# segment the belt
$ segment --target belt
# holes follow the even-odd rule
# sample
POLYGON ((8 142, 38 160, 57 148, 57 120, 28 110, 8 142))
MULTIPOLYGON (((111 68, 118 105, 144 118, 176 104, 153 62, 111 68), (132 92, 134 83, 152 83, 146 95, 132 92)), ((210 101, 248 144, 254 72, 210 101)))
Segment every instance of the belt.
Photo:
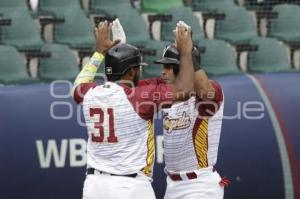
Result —
POLYGON ((138 175, 137 173, 124 175, 113 174, 97 170, 93 168, 88 168, 86 173, 87 175, 91 174, 95 174, 95 170, 96 171, 101 174, 107 174, 113 176, 118 176, 129 177, 134 178, 138 175))
MULTIPOLYGON (((181 181, 183 180, 181 176, 179 175, 181 174, 172 174, 168 173, 168 176, 174 181, 181 181)), ((190 172, 185 174, 189 180, 195 179, 197 178, 197 174, 194 172, 190 172)))
MULTIPOLYGON (((182 179, 181 175, 180 174, 172 173, 174 174, 167 172, 167 175, 174 181, 181 181, 185 179, 182 179)), ((199 177, 198 176, 196 172, 188 172, 182 175, 186 175, 189 180, 195 179, 199 177)), ((212 171, 215 172, 215 168, 213 167, 212 171)))

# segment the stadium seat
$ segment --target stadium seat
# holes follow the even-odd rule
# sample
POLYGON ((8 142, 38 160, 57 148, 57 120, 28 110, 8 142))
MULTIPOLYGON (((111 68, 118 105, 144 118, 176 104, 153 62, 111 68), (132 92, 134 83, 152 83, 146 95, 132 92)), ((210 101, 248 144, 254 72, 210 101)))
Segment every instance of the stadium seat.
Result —
POLYGON ((123 27, 127 37, 127 42, 136 45, 145 45, 149 40, 150 42, 150 36, 147 25, 142 17, 138 12, 138 11, 132 8, 131 8, 130 12, 119 12, 119 14, 115 13, 118 17, 123 27))
POLYGON ((145 46, 148 41, 150 41, 150 35, 146 24, 144 20, 140 14, 136 9, 132 7, 129 0, 113 0, 109 1, 103 0, 90 0, 90 10, 91 14, 102 15, 109 18, 113 18, 118 17, 123 27, 126 34, 127 39, 127 43, 139 46, 145 46))
POLYGON ((286 42, 300 42, 300 6, 296 5, 290 5, 286 4, 284 5, 278 5, 273 8, 273 11, 278 13, 278 17, 269 20, 269 31, 268 36, 277 38, 286 42))
POLYGON ((0 3, 0 13, 7 12, 11 12, 13 10, 18 9, 22 9, 27 10, 28 8, 26 1, 22 0, 1 0, 0 3))
POLYGON ((43 58, 39 60, 38 72, 38 76, 41 81, 63 80, 72 80, 76 77, 79 72, 79 69, 76 56, 73 53, 68 47, 69 46, 54 44, 48 44, 43 46, 42 51, 45 52, 50 52, 51 56, 48 58, 43 58))
POLYGON ((247 63, 248 72, 254 73, 259 72, 281 72, 288 71, 292 70, 291 64, 289 62, 288 55, 287 51, 282 42, 280 42, 277 40, 273 38, 256 38, 251 41, 251 44, 258 45, 258 50, 256 51, 249 52, 248 57, 248 65, 247 63))
POLYGON ((234 0, 194 0, 192 6, 193 4, 193 10, 196 11, 209 12, 213 12, 225 10, 235 6, 234 0))
POLYGON ((234 49, 234 48, 224 41, 220 40, 210 40, 204 39, 199 42, 198 46, 203 47, 205 47, 205 51, 201 56, 201 64, 204 68, 206 72, 209 76, 227 75, 232 74, 239 74, 240 72, 237 65, 236 56, 234 49))
POLYGON ((99 14, 103 14, 106 16, 111 18, 118 17, 123 27, 126 34, 127 39, 127 43, 128 43, 139 46, 145 46, 147 42, 151 40, 150 37, 149 31, 145 21, 144 20, 137 10, 131 7, 127 7, 126 13, 124 10, 124 7, 117 6, 115 7, 107 7, 102 10, 99 14))
POLYGON ((235 45, 248 43, 250 42, 252 38, 254 38, 258 36, 257 32, 257 28, 255 23, 251 15, 244 7, 240 7, 236 6, 236 7, 227 10, 223 10, 225 17, 223 20, 217 20, 215 26, 215 38, 225 40, 235 45))
POLYGON ((168 41, 173 41, 174 39, 172 32, 174 28, 175 26, 176 28, 176 23, 180 20, 184 21, 189 24, 192 28, 193 32, 193 39, 194 41, 198 41, 202 38, 204 37, 204 32, 200 24, 199 20, 194 14, 190 7, 181 7, 177 8, 174 8, 169 10, 164 13, 167 15, 171 15, 172 17, 172 21, 168 22, 164 22, 164 20, 161 24, 161 40, 168 41))
POLYGON ((174 7, 182 7, 184 6, 182 0, 163 0, 165 1, 157 0, 141 0, 141 8, 142 12, 157 13, 162 13, 167 10, 174 7))
POLYGON ((245 0, 244 5, 248 10, 260 11, 264 10, 264 1, 250 0, 245 0))
POLYGON ((3 84, 27 83, 31 83, 34 82, 29 76, 26 67, 26 63, 25 59, 21 56, 15 47, 10 46, 6 46, 0 45, 0 83, 3 84))
POLYGON ((77 9, 81 7, 80 2, 80 0, 43 0, 39 0, 38 8, 40 12, 43 11, 49 11, 54 12, 57 16, 57 14, 64 15, 65 10, 68 9, 72 8, 77 9))
POLYGON ((77 49, 84 48, 94 48, 95 44, 95 40, 93 27, 89 20, 82 9, 73 7, 75 8, 64 9, 63 17, 65 21, 62 23, 55 23, 54 26, 54 34, 53 38, 55 43, 65 44, 71 46, 69 47, 77 49))
POLYGON ((1 30, 1 42, 7 45, 11 45, 15 46, 19 49, 21 50, 26 49, 40 49, 43 44, 43 42, 41 38, 40 31, 38 26, 31 17, 28 11, 23 9, 13 9, 4 13, 3 17, 11 19, 11 25, 2 27, 1 30))
POLYGON ((52 16, 55 18, 62 19, 65 21, 63 22, 55 22, 53 32, 53 39, 55 43, 63 44, 68 45, 72 48, 79 49, 90 49, 95 47, 95 42, 93 26, 89 19, 84 12, 81 7, 79 0, 40 0, 39 7, 38 5, 39 10, 38 10, 41 15, 45 15, 44 14, 52 16))
POLYGON ((260 11, 270 11, 274 8, 273 7, 279 4, 284 4, 282 3, 289 4, 295 4, 300 2, 299 0, 260 0, 262 1, 254 0, 245 0, 244 6, 245 5, 247 9, 251 10, 260 11))
POLYGON ((153 41, 151 42, 149 42, 146 47, 147 49, 151 49, 156 50, 156 55, 152 56, 153 55, 143 55, 143 61, 149 65, 142 68, 142 78, 146 78, 159 77, 161 76, 161 73, 163 69, 163 66, 159 64, 154 64, 154 62, 162 57, 164 48, 171 42, 153 41))
POLYGON ((90 0, 89 3, 89 7, 90 11, 94 11, 103 12, 110 10, 114 10, 115 9, 119 10, 119 8, 123 8, 123 12, 124 12, 129 9, 133 7, 132 6, 130 2, 130 0, 90 0))

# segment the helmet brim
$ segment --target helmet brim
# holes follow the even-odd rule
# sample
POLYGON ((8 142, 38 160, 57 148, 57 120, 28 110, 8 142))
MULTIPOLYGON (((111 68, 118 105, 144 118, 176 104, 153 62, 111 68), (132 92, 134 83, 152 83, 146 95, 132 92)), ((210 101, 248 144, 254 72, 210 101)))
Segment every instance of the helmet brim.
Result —
POLYGON ((154 61, 155 64, 174 64, 178 65, 181 63, 176 59, 170 58, 164 57, 164 58, 154 61))

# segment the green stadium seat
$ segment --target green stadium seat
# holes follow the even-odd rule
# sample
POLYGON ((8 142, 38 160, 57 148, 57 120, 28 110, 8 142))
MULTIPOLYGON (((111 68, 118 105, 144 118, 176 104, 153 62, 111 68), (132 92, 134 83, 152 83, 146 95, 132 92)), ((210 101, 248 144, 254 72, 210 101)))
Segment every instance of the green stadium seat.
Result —
POLYGON ((123 27, 126 34, 127 39, 127 43, 133 44, 136 45, 146 45, 147 42, 151 40, 147 25, 141 15, 139 15, 138 11, 134 9, 133 9, 129 12, 121 12, 117 15, 123 27))
POLYGON ((22 9, 27 10, 28 8, 27 4, 25 0, 1 0, 0 3, 0 13, 7 12, 11 12, 13 10, 18 9, 22 9))
POLYGON ((224 10, 231 8, 235 6, 234 0, 194 0, 192 6, 193 4, 193 10, 197 11, 208 12, 213 12, 217 11, 224 10))
POLYGON ((258 45, 258 51, 252 51, 248 53, 248 65, 247 63, 248 72, 254 73, 261 72, 278 72, 291 71, 292 69, 291 65, 289 62, 288 55, 287 51, 282 42, 280 42, 277 40, 273 38, 256 38, 251 41, 251 44, 258 45))
POLYGON ((99 12, 100 11, 105 12, 109 10, 113 10, 115 9, 120 10, 118 9, 123 8, 123 12, 127 11, 126 12, 126 13, 128 12, 127 10, 131 8, 132 8, 132 6, 130 2, 130 0, 90 0, 89 3, 89 7, 90 11, 95 11, 95 10, 99 12))
POLYGON ((204 68, 206 72, 209 76, 227 75, 234 74, 239 74, 240 72, 237 65, 236 56, 234 49, 234 48, 224 41, 220 40, 210 40, 204 39, 206 40, 201 40, 198 45, 198 46, 205 47, 205 51, 201 56, 201 64, 204 68))
POLYGON ((62 80, 72 80, 78 75, 79 71, 79 69, 76 55, 70 50, 68 46, 55 44, 49 45, 51 44, 48 44, 43 46, 42 51, 45 52, 50 52, 51 56, 47 58, 43 58, 39 60, 38 72, 38 76, 41 81, 45 81, 62 80))
POLYGON ((55 43, 63 44, 68 45, 72 48, 79 49, 90 49, 95 47, 95 40, 93 26, 89 19, 84 12, 81 7, 80 0, 40 0, 38 8, 41 15, 45 14, 48 15, 52 15, 56 18, 63 19, 65 22, 60 22, 54 23, 53 39, 55 43))
POLYGON ((73 8, 65 9, 64 12, 63 17, 65 21, 62 23, 55 23, 54 26, 54 34, 53 38, 55 43, 65 44, 70 46, 72 48, 78 49, 82 48, 86 48, 90 49, 95 47, 95 39, 93 27, 89 20, 82 9, 73 7, 75 8, 73 8))
POLYGON ((43 46, 43 42, 41 38, 40 31, 38 26, 31 17, 28 11, 23 9, 14 9, 4 13, 3 17, 11 19, 11 25, 7 26, 3 26, 1 29, 1 38, 0 40, 3 44, 16 46, 17 48, 22 50, 25 49, 39 49, 43 46))
POLYGON ((39 12, 45 11, 49 11, 54 13, 57 15, 61 15, 63 16, 66 9, 68 9, 72 8, 79 10, 77 9, 81 8, 80 0, 39 0, 38 8, 39 12))
POLYGON ((264 7, 263 2, 265 1, 259 2, 256 0, 245 0, 244 6, 249 10, 259 11, 263 11, 264 9, 264 7))
POLYGON ((145 21, 144 20, 137 10, 131 7, 126 8, 126 12, 124 12, 125 7, 116 6, 118 7, 114 7, 104 8, 106 9, 101 13, 107 16, 114 17, 118 17, 123 27, 126 34, 127 39, 127 43, 128 43, 139 46, 145 46, 147 42, 151 40, 148 28, 145 21))
POLYGON ((146 46, 147 42, 151 40, 148 28, 145 21, 140 14, 137 9, 133 8, 129 0, 112 0, 108 1, 104 0, 90 0, 90 10, 91 14, 97 14, 103 15, 109 18, 113 18, 118 17, 123 27, 126 34, 127 39, 127 43, 129 43, 138 46, 146 46))
POLYGON ((149 65, 142 68, 142 78, 146 78, 159 77, 161 76, 161 73, 163 69, 163 66, 159 64, 154 64, 154 62, 162 57, 164 48, 171 42, 156 41, 152 41, 148 43, 146 47, 147 49, 156 50, 156 55, 154 56, 148 55, 144 55, 143 57, 143 61, 149 65))
POLYGON ((192 27, 193 33, 193 39, 194 41, 198 41, 202 38, 204 37, 204 32, 199 22, 199 20, 194 14, 191 8, 189 7, 181 7, 177 8, 174 8, 169 10, 164 13, 167 15, 171 15, 172 17, 172 21, 168 22, 164 22, 164 20, 161 24, 161 40, 168 41, 173 41, 174 39, 172 32, 173 30, 176 26, 177 22, 181 20, 186 22, 186 23, 192 27))
POLYGON ((162 13, 167 10, 174 7, 183 7, 183 1, 181 0, 162 0, 164 1, 158 0, 142 0, 141 3, 141 8, 142 12, 157 13, 162 13))
POLYGON ((299 42, 300 40, 300 6, 296 5, 292 5, 286 4, 284 5, 276 5, 273 9, 273 11, 278 13, 278 18, 274 18, 269 20, 269 32, 268 36, 277 38, 286 42, 299 42))
POLYGON ((0 83, 2 84, 6 84, 27 83, 31 83, 35 81, 33 80, 32 80, 28 74, 26 67, 26 61, 19 53, 15 47, 10 46, 6 46, 0 45, 0 83))
POLYGON ((288 3, 299 3, 299 0, 260 0, 262 1, 254 0, 245 0, 244 6, 248 9, 251 10, 267 12, 265 11, 271 11, 273 7, 279 4, 288 3))
POLYGON ((225 40, 235 45, 240 44, 246 44, 250 42, 252 38, 254 38, 258 36, 257 32, 257 28, 255 23, 250 13, 243 7, 239 7, 235 7, 227 10, 222 10, 225 15, 225 16, 224 20, 217 20, 215 24, 215 38, 225 40))

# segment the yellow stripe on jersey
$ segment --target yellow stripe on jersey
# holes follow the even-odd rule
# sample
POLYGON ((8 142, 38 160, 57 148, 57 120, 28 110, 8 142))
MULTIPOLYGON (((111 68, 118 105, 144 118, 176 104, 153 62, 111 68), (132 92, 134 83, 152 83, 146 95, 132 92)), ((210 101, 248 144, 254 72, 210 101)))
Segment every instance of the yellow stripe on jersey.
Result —
POLYGON ((198 162, 198 168, 203 168, 208 166, 207 154, 208 148, 208 119, 203 119, 200 124, 194 136, 194 145, 197 158, 198 162))
POLYGON ((155 151, 154 134, 153 122, 150 119, 147 124, 148 132, 147 148, 148 148, 147 156, 146 160, 147 164, 144 168, 143 171, 146 175, 150 176, 152 173, 153 166, 154 162, 155 151))

